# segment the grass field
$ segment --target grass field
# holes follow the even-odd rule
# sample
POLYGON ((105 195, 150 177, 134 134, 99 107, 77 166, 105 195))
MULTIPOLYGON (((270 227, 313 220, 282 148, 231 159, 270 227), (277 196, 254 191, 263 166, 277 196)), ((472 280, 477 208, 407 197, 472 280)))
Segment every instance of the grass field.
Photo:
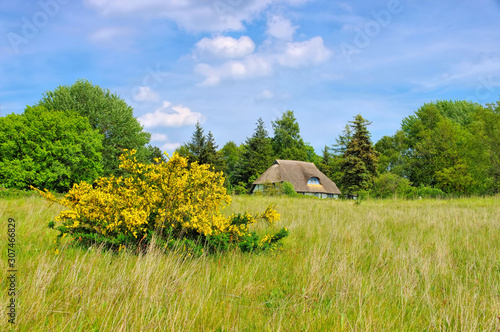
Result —
POLYGON ((145 255, 126 253, 113 254, 96 249, 62 248, 55 254, 54 232, 46 226, 61 211, 59 205, 47 206, 41 198, 0 199, 1 241, 1 302, 4 309, 9 300, 7 276, 7 221, 10 216, 17 221, 17 325, 9 325, 3 313, 0 330, 31 331, 349 331, 500 331, 500 197, 447 200, 420 200, 414 201, 390 200, 361 202, 289 198, 235 197, 229 211, 262 212, 269 203, 275 202, 282 218, 277 227, 286 226, 290 232, 283 250, 277 253, 254 255, 231 252, 218 256, 184 259, 172 253, 151 252, 145 255))

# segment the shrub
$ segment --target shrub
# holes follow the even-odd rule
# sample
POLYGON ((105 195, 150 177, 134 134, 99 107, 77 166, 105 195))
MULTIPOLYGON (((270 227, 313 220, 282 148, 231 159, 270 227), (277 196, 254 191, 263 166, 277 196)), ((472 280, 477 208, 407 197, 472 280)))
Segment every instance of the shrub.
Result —
POLYGON ((437 188, 429 187, 425 186, 421 186, 416 188, 416 194, 418 197, 427 198, 436 198, 445 197, 446 195, 443 191, 437 188))
POLYGON ((281 185, 282 192, 286 195, 292 197, 298 196, 298 195, 294 188, 293 184, 287 181, 284 181, 281 185))
POLYGON ((381 198, 397 197, 410 199, 421 198, 434 198, 443 197, 446 195, 441 189, 425 186, 415 187, 411 186, 411 182, 408 180, 395 174, 389 172, 380 175, 375 179, 370 193, 372 197, 381 198))
POLYGON ((389 173, 384 173, 375 178, 371 191, 371 196, 379 198, 384 198, 395 197, 408 198, 413 195, 414 189, 411 185, 410 181, 395 174, 388 172, 389 173))
MULTIPOLYGON (((238 247, 245 247, 244 243, 257 235, 250 233, 249 227, 260 219, 272 226, 280 217, 273 206, 269 206, 262 214, 254 216, 247 212, 226 217, 222 215, 221 208, 229 204, 231 200, 224 187, 224 177, 222 173, 212 171, 209 165, 200 165, 195 162, 188 167, 187 159, 176 154, 167 162, 162 162, 158 159, 154 164, 143 164, 136 161, 134 150, 125 152, 120 158, 124 175, 119 177, 110 176, 97 179, 93 185, 83 182, 75 185, 62 199, 57 199, 48 190, 38 192, 47 199, 58 203, 69 208, 58 215, 54 224, 60 232, 59 237, 69 235, 75 240, 83 245, 102 244, 106 247, 120 250, 125 247, 134 248, 145 248, 155 238, 156 243, 169 249, 180 248, 198 254, 207 249, 211 252, 222 251, 238 247)), ((263 244, 251 248, 262 250, 273 249, 263 244)), ((277 237, 284 232, 280 231, 270 237, 277 237)))

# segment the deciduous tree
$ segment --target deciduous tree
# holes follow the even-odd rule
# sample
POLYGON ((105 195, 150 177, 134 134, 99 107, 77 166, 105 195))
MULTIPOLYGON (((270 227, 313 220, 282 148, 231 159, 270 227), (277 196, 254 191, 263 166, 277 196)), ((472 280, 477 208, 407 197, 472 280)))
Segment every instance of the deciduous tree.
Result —
POLYGON ((35 107, 28 106, 22 115, 13 114, 0 118, 0 181, 4 186, 25 189, 31 186, 61 192, 69 190, 72 185, 81 181, 93 182, 102 172, 101 158, 102 138, 98 131, 91 128, 88 119, 71 110, 59 111, 50 111, 41 106, 35 107))
POLYGON ((294 115, 293 111, 289 110, 283 113, 282 117, 272 122, 272 124, 274 131, 274 136, 272 139, 272 145, 275 157, 279 159, 307 161, 308 157, 307 148, 300 134, 300 130, 299 125, 294 115))
POLYGON ((144 132, 141 125, 133 114, 133 109, 128 105, 119 96, 84 79, 76 81, 72 86, 59 86, 53 91, 44 92, 42 99, 36 104, 50 110, 60 111, 73 110, 82 116, 87 117, 92 128, 98 130, 103 136, 102 164, 105 175, 120 173, 119 166, 119 157, 125 149, 137 149, 136 159, 140 161, 147 161, 149 157, 147 146, 150 140, 150 133, 144 132))

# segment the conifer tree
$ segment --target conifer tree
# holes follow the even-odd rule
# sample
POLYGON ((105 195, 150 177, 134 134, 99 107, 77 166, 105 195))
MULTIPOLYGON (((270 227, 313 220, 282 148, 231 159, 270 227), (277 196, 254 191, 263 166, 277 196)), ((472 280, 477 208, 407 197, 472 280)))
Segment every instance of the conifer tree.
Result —
POLYGON ((205 143, 202 150, 202 154, 199 163, 202 164, 208 164, 213 167, 215 171, 223 171, 225 165, 221 152, 217 151, 218 145, 216 145, 215 141, 211 132, 209 131, 208 135, 205 138, 205 143))
POLYGON ((242 155, 237 167, 238 169, 238 177, 237 175, 238 182, 242 182, 247 185, 257 179, 265 170, 271 166, 274 160, 272 145, 263 121, 261 117, 257 121, 257 126, 253 135, 247 139, 243 147, 242 155))
POLYGON ((198 121, 190 142, 178 148, 176 152, 182 156, 187 157, 190 163, 197 162, 200 164, 208 164, 213 166, 214 170, 219 171, 223 171, 224 167, 224 161, 220 152, 217 151, 218 146, 216 144, 211 132, 204 136, 204 131, 199 122, 198 121))
POLYGON ((332 145, 332 149, 336 155, 341 156, 343 156, 344 153, 347 148, 348 143, 350 142, 352 138, 352 134, 351 127, 347 124, 346 123, 345 127, 342 132, 336 140, 336 144, 332 145))
POLYGON ((350 121, 352 130, 352 138, 348 143, 343 155, 343 161, 341 167, 342 176, 341 185, 344 193, 350 195, 357 194, 361 191, 365 191, 370 188, 377 173, 377 165, 378 161, 377 152, 374 150, 367 127, 371 123, 358 114, 354 121, 350 121))
POLYGON ((203 129, 198 121, 196 124, 195 130, 193 134, 190 142, 186 144, 186 149, 188 154, 187 156, 190 162, 197 162, 201 163, 202 156, 204 152, 206 139, 204 133, 203 129))

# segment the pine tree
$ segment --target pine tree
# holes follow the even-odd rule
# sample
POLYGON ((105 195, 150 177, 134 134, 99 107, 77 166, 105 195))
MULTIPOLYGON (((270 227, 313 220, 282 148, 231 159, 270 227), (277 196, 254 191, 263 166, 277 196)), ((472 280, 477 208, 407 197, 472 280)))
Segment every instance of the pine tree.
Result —
POLYGON ((341 166, 341 172, 343 172, 341 183, 344 193, 350 195, 357 194, 361 191, 365 191, 370 188, 377 173, 377 165, 378 161, 377 152, 374 150, 367 127, 371 123, 358 114, 354 121, 350 121, 353 134, 351 139, 348 143, 343 155, 344 159, 341 166))
POLYGON ((257 121, 257 126, 253 135, 247 139, 243 147, 243 150, 240 161, 237 166, 238 170, 237 175, 238 182, 242 182, 247 185, 257 179, 265 170, 271 166, 274 160, 273 151, 271 141, 265 128, 265 125, 261 117, 257 121))

